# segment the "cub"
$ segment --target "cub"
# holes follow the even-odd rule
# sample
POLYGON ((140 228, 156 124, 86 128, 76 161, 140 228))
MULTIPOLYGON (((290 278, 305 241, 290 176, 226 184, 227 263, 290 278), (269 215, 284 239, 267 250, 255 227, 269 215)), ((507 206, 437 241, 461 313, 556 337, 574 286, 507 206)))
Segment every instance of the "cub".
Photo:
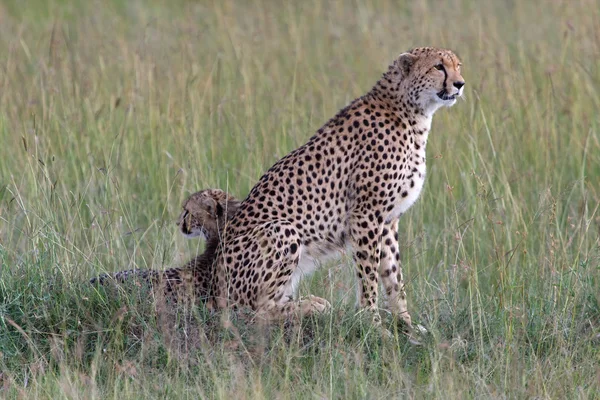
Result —
POLYGON ((239 207, 240 202, 234 197, 219 189, 206 189, 193 194, 183 202, 182 210, 177 223, 182 234, 187 238, 202 237, 207 241, 205 251, 188 262, 182 267, 168 269, 164 271, 135 269, 122 271, 111 274, 103 274, 90 280, 90 283, 95 284, 105 285, 111 282, 123 283, 134 279, 150 286, 157 295, 162 295, 175 302, 183 296, 188 295, 201 302, 206 302, 209 307, 212 303, 213 261, 216 250, 220 243, 223 230, 228 220, 232 218, 239 207))

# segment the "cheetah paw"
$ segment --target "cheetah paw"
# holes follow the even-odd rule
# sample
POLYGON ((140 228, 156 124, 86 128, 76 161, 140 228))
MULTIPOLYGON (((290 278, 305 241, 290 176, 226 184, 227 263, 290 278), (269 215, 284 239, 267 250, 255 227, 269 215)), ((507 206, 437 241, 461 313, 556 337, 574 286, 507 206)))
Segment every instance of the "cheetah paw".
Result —
POLYGON ((415 324, 413 327, 414 332, 417 334, 421 335, 429 333, 429 332, 423 325, 419 324, 415 324))
POLYGON ((417 346, 421 346, 425 335, 429 332, 425 327, 420 324, 414 324, 403 333, 407 336, 409 343, 417 346))
POLYGON ((316 296, 310 295, 305 300, 309 302, 314 312, 319 313, 325 313, 331 310, 332 308, 331 304, 325 299, 316 296))

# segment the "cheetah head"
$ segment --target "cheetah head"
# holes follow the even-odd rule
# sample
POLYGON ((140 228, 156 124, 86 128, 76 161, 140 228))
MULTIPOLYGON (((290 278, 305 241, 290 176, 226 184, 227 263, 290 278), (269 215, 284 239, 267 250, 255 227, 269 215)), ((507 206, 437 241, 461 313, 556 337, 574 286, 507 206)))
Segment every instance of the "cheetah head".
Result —
POLYGON ((416 48, 400 55, 390 67, 388 74, 394 80, 401 92, 408 93, 411 102, 415 104, 430 115, 442 106, 450 107, 455 104, 458 97, 462 96, 465 82, 461 74, 461 63, 457 56, 449 50, 425 47, 423 48, 416 48))
POLYGON ((193 194, 183 202, 182 206, 183 210, 180 215, 177 224, 182 234, 187 238, 202 237, 206 240, 219 236, 227 221, 233 217, 239 208, 240 202, 236 199, 220 189, 206 189, 193 194))

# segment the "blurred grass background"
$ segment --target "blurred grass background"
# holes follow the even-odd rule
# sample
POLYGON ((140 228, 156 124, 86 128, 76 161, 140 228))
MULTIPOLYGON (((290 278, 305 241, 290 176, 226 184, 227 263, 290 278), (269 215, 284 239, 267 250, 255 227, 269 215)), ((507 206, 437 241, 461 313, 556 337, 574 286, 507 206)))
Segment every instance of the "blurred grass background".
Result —
POLYGON ((596 1, 391 1, 209 1, 6 1, 0 3, 0 398, 162 398, 166 397, 237 398, 600 398, 600 94, 600 8, 596 1), (333 314, 305 322, 301 328, 272 327, 266 333, 240 321, 234 330, 222 330, 203 309, 164 311, 143 290, 99 292, 85 282, 97 273, 128 268, 165 268, 182 264, 201 249, 201 242, 181 240, 174 224, 182 199, 200 188, 221 187, 243 198, 268 166, 298 146, 349 101, 367 92, 398 54, 413 47, 428 45, 453 49, 462 59, 466 100, 435 114, 428 150, 428 178, 421 199, 399 223, 411 315, 432 331, 426 346, 411 347, 402 336, 386 342, 353 312, 355 284, 348 259, 306 281, 300 292, 326 296, 335 305, 333 314))

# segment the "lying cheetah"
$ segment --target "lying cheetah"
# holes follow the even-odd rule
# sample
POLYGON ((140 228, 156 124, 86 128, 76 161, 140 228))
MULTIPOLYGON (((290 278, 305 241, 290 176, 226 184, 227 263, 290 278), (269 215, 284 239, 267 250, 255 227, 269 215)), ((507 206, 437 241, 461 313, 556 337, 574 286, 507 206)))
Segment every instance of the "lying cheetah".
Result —
POLYGON ((379 279, 383 284, 391 312, 405 322, 408 332, 413 328, 408 310, 399 256, 397 231, 399 218, 417 200, 424 184, 426 165, 425 150, 433 115, 442 106, 452 107, 463 91, 464 81, 461 75, 459 58, 449 50, 430 48, 416 48, 400 55, 367 94, 353 101, 330 120, 305 144, 280 160, 265 173, 240 206, 239 210, 228 225, 216 255, 216 306, 220 308, 242 305, 251 307, 267 318, 281 318, 293 313, 305 314, 328 309, 327 301, 315 297, 293 300, 301 277, 316 269, 322 260, 351 248, 356 267, 359 307, 372 311, 374 324, 381 324, 377 307, 379 279))
POLYGON ((128 270, 110 274, 104 274, 90 280, 91 284, 97 283, 104 285, 110 282, 123 283, 134 278, 155 288, 160 288, 165 297, 175 301, 186 293, 191 295, 197 300, 205 302, 208 307, 212 307, 213 260, 223 229, 227 220, 231 219, 239 207, 240 202, 220 189, 206 189, 193 194, 182 203, 183 210, 179 217, 177 224, 182 234, 188 238, 203 237, 207 242, 205 252, 186 263, 183 267, 168 269, 164 271, 148 270, 128 270))

